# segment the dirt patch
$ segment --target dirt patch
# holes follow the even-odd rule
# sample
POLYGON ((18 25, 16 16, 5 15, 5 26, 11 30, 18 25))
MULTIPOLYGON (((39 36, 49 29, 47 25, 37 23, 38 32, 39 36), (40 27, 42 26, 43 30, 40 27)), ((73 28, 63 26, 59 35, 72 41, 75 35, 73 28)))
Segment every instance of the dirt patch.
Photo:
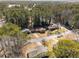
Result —
POLYGON ((76 40, 77 37, 75 33, 68 33, 70 34, 65 34, 63 37, 66 39, 76 40))
POLYGON ((39 37, 44 37, 48 36, 48 32, 47 31, 44 33, 34 33, 29 35, 32 39, 41 38, 39 37))

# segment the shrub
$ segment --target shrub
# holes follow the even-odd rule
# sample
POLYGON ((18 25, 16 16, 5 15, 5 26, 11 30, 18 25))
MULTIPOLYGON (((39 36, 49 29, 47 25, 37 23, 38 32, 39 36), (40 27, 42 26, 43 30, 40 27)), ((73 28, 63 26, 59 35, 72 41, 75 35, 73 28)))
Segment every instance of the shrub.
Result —
POLYGON ((63 40, 59 40, 58 44, 57 45, 54 49, 54 54, 55 52, 56 57, 61 58, 78 58, 79 56, 79 43, 75 42, 77 41, 69 40, 65 40, 67 39, 63 40))

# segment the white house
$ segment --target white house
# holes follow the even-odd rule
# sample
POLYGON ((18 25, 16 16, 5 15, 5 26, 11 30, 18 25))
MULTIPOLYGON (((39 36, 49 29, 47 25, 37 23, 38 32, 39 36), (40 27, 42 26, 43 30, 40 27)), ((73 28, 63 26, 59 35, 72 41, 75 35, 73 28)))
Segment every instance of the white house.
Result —
POLYGON ((15 7, 15 6, 20 7, 20 5, 18 4, 10 4, 9 3, 8 8, 15 7))

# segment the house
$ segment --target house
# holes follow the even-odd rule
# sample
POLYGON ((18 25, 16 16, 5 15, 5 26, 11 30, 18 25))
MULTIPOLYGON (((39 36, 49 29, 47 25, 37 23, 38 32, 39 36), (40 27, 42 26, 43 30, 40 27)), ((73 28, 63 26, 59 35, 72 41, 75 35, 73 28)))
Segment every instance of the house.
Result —
POLYGON ((21 48, 21 52, 23 57, 32 58, 40 54, 41 53, 46 52, 47 51, 47 47, 45 47, 39 42, 33 42, 31 43, 30 43, 21 48))

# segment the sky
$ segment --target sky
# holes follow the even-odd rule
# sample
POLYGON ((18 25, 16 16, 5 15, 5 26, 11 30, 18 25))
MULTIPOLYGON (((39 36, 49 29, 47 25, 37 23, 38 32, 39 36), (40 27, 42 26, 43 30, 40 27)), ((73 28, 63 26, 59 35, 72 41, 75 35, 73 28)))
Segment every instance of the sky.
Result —
MULTIPOLYGON (((79 2, 79 0, 30 0, 33 1, 64 1, 75 2, 79 2)), ((0 0, 1 1, 31 1, 29 0, 0 0)))

